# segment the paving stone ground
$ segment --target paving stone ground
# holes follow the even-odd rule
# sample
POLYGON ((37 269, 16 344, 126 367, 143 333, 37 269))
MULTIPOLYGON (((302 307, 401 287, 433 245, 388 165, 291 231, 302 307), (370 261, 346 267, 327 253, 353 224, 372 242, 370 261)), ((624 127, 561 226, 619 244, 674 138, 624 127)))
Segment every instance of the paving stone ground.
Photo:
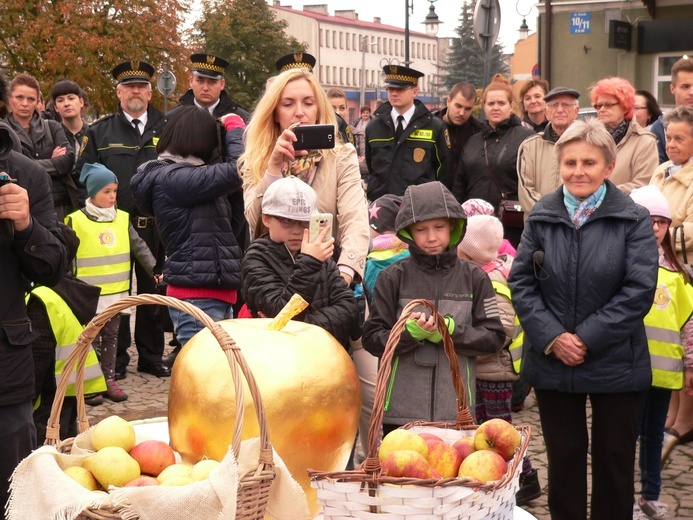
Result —
MULTIPOLYGON (((143 418, 167 416, 167 408, 169 379, 136 372, 137 360, 136 350, 133 345, 131 351, 132 359, 128 368, 128 378, 119 382, 129 395, 129 399, 121 403, 113 403, 106 400, 104 405, 86 408, 92 425, 108 415, 116 414, 131 420, 143 418)), ((662 492, 660 500, 669 505, 673 519, 693 519, 693 443, 675 448, 671 463, 664 469, 662 477, 662 492)), ((540 520, 550 520, 547 503, 547 461, 538 412, 532 391, 526 401, 524 410, 514 415, 514 423, 519 424, 529 424, 532 429, 532 436, 528 450, 533 465, 538 471, 544 495, 523 508, 540 520)), ((636 483, 638 478, 636 467, 636 483)))

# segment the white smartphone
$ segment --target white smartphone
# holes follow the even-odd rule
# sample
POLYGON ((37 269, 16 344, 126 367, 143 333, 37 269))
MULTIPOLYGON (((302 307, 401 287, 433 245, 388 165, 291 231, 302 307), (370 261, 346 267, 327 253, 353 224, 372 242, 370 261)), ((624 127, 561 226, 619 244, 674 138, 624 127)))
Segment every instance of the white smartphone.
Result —
POLYGON ((332 228, 333 222, 333 215, 330 213, 313 213, 310 218, 309 227, 309 242, 314 242, 317 238, 319 234, 324 227, 329 226, 332 228))

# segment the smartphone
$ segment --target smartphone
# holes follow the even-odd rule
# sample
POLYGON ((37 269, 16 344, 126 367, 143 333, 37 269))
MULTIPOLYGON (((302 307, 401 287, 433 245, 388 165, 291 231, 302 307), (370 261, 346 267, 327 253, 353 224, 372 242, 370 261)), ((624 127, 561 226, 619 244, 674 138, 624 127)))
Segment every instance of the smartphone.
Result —
POLYGON ((329 227, 332 228, 333 220, 333 215, 329 213, 315 213, 311 215, 309 225, 309 242, 314 242, 322 229, 327 226, 331 226, 329 227))
POLYGON ((8 174, 4 172, 0 172, 0 187, 6 185, 4 184, 12 183, 16 183, 16 179, 14 179, 10 178, 8 174))
POLYGON ((335 127, 332 125, 326 125, 319 124, 315 125, 301 125, 292 129, 298 140, 292 144, 295 150, 304 150, 331 149, 335 147, 335 127))

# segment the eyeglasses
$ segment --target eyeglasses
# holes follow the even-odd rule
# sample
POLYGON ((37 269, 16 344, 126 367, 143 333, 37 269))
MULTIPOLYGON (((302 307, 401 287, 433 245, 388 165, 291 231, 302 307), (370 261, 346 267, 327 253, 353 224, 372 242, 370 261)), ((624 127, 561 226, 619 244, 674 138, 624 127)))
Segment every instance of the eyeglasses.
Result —
POLYGON ((593 108, 597 111, 602 110, 600 109, 605 108, 609 109, 619 104, 618 102, 604 102, 606 103, 602 103, 592 104, 593 108))
POLYGON ((550 102, 552 103, 547 103, 547 107, 552 110, 555 110, 560 107, 564 109, 565 110, 576 107, 575 103, 563 102, 550 102))
POLYGON ((283 217, 273 216, 273 218, 279 222, 282 228, 287 229, 291 229, 295 227, 300 227, 306 229, 309 227, 309 221, 301 221, 287 218, 283 217))
POLYGON ((671 225, 671 221, 667 219, 660 219, 652 218, 652 223, 654 227, 655 225, 660 228, 667 228, 671 225))

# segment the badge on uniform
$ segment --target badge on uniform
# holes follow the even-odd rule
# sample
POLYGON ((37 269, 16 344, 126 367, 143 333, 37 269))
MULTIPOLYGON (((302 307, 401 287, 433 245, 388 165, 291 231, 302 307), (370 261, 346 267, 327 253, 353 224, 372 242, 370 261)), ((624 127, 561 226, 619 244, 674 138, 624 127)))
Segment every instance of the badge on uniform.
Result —
POLYGON ((84 152, 85 150, 89 139, 87 135, 84 135, 82 139, 80 150, 80 157, 84 152))
POLYGON ((451 148, 451 145, 449 133, 448 129, 446 128, 444 131, 444 135, 446 144, 448 148, 451 148))
POLYGON ((158 143, 160 138, 158 137, 154 137, 153 136, 152 141, 153 146, 157 146, 158 143))
POLYGON ((413 151, 413 160, 418 163, 422 162, 425 156, 425 150, 422 148, 415 148, 413 151))

